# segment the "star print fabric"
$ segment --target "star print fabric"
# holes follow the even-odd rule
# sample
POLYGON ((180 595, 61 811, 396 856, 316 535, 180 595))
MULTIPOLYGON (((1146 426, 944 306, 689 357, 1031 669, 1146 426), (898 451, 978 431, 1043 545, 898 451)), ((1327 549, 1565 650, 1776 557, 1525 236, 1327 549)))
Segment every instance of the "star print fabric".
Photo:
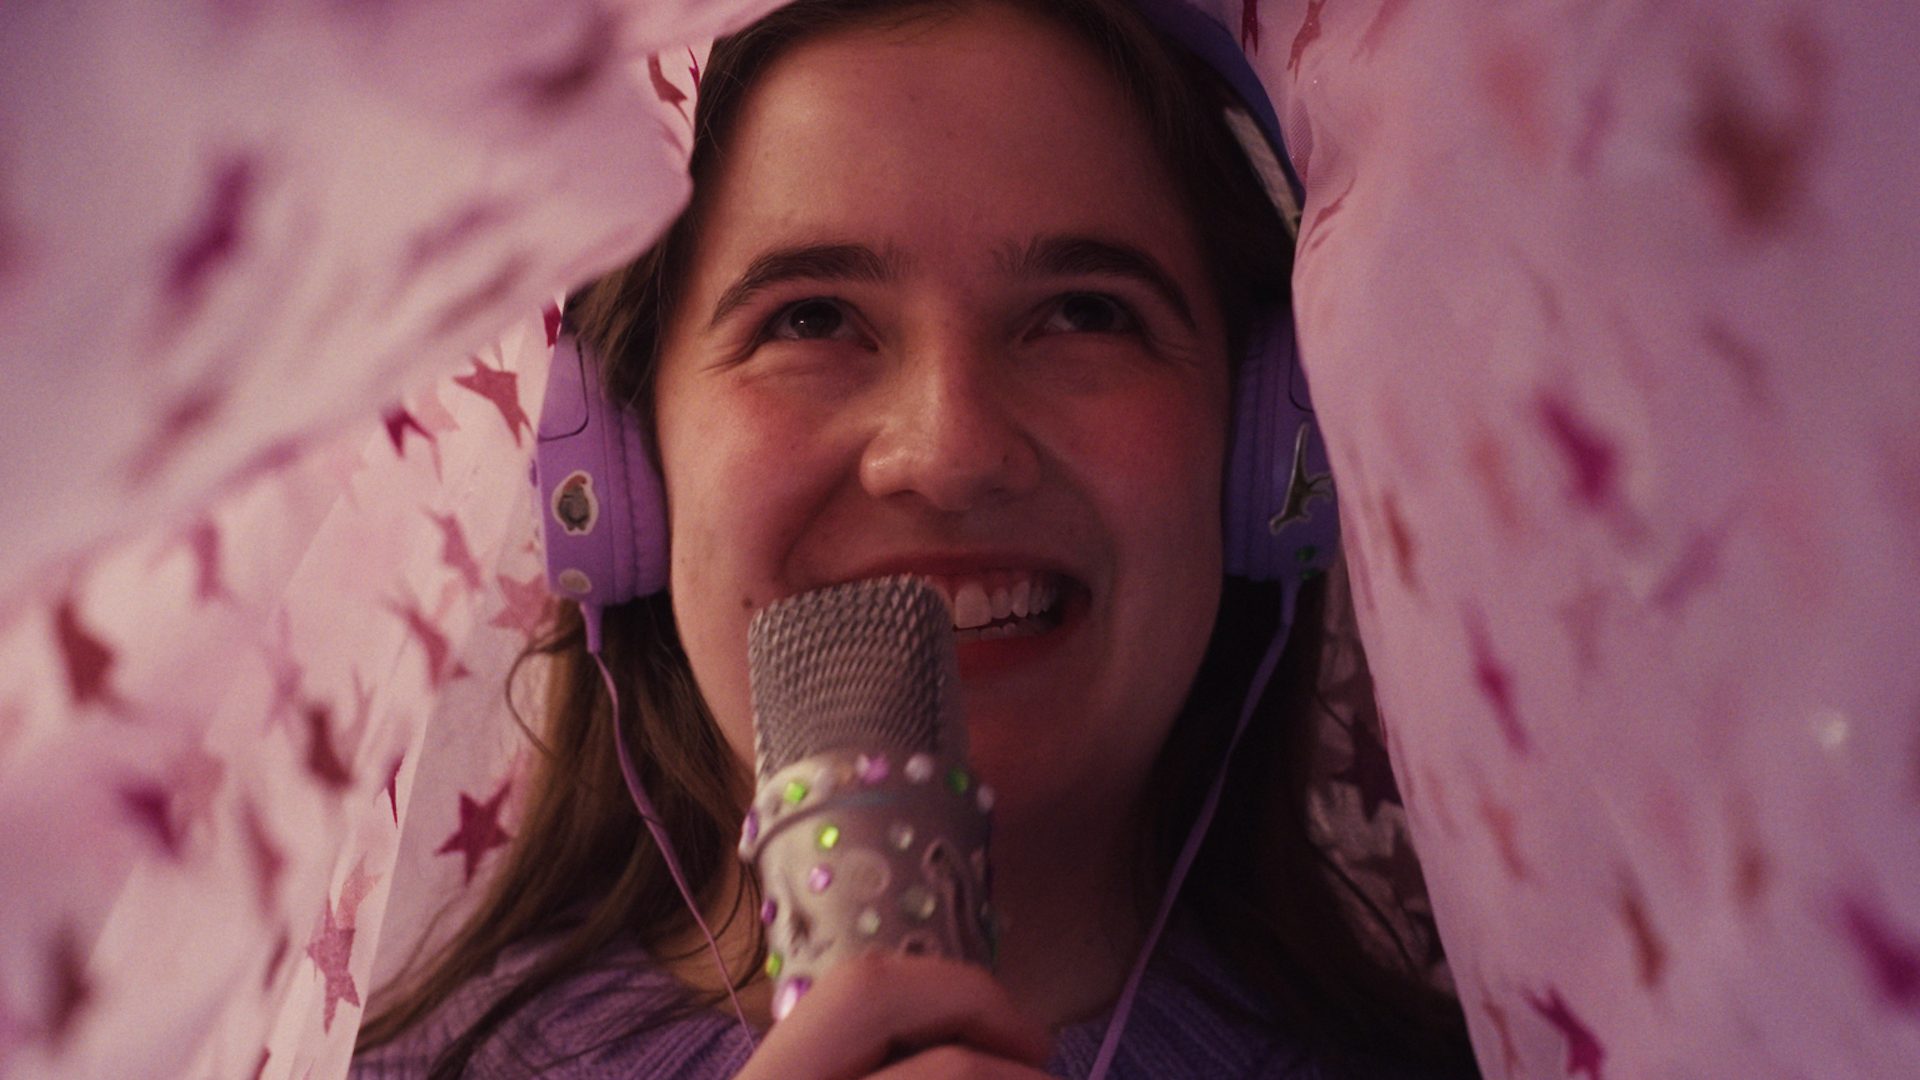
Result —
MULTIPOLYGON (((1861 3, 1439 3, 1432 0, 1262 0, 1216 4, 1223 22, 1257 9, 1255 63, 1272 93, 1306 192, 1295 283, 1300 341, 1335 473, 1358 620, 1393 768, 1483 1071, 1490 1077, 1902 1078, 1920 1069, 1920 467, 1920 304, 1920 198, 1905 180, 1920 164, 1920 78, 1913 11, 1861 3)), ((1352 776, 1379 771, 1356 746, 1352 776)))
MULTIPOLYGON (((0 6, 0 520, 0 1077, 320 1078, 341 1076, 370 995, 428 925, 448 925, 512 832, 524 741, 507 707, 506 671, 548 606, 527 474, 553 326, 542 314, 573 283, 643 246, 684 200, 685 119, 659 80, 690 80, 688 52, 649 58, 749 17, 769 4, 510 3, 328 4, 241 2, 0 6)), ((539 686, 533 671, 515 691, 523 712, 539 686)))
MULTIPOLYGON (((1200 0, 1252 59, 1278 109, 1306 195, 1296 278, 1300 342, 1338 486, 1357 625, 1334 634, 1312 808, 1315 834, 1430 976, 1458 987, 1488 1077, 1907 1078, 1920 1058, 1920 509, 1920 191, 1920 16, 1895 3, 1200 0)), ((769 8, 772 0, 354 3, 190 0, 184 3, 0 5, 0 883, 0 1077, 338 1079, 371 994, 424 937, 456 923, 514 830, 526 745, 508 703, 532 713, 540 672, 506 673, 547 608, 526 471, 559 295, 643 246, 680 205, 700 40, 769 8)))

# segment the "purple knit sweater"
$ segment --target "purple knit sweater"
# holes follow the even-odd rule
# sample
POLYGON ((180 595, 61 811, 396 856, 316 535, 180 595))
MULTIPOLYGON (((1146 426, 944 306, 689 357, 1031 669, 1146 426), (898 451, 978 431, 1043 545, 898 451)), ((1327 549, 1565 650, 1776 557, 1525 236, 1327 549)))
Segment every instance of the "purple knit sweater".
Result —
MULTIPOLYGON (((679 984, 634 952, 616 957, 549 990, 522 1009, 474 1054, 465 1076, 489 1080, 538 1076, 555 1080, 722 1080, 741 1069, 751 1050, 745 1033, 731 1015, 704 1011, 632 1034, 637 1018, 671 1007, 680 997, 679 984)), ((1278 1024, 1253 1019, 1262 1012, 1255 998, 1229 975, 1219 958, 1189 937, 1162 946, 1175 962, 1155 964, 1145 977, 1109 1078, 1113 1080, 1332 1080, 1310 1062, 1278 1024)), ((508 959, 492 975, 472 982, 398 1040, 358 1056, 350 1080, 423 1080, 438 1052, 472 1023, 538 955, 530 950, 508 959)), ((1059 1077, 1085 1077, 1107 1026, 1104 1019, 1067 1028, 1059 1034, 1047 1071, 1059 1077)))

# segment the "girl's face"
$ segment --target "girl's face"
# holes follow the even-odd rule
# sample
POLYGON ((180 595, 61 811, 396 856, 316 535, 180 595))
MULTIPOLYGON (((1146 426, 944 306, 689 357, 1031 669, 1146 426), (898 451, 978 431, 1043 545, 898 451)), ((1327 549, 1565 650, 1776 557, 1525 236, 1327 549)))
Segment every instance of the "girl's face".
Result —
POLYGON ((1083 806, 1094 791, 1131 799, 1163 741, 1205 649, 1219 598, 1221 480, 1230 382, 1220 317, 1187 220, 1139 117, 1097 59, 1064 33, 1017 11, 983 3, 956 17, 838 32, 806 42, 771 67, 745 104, 711 199, 657 379, 657 432, 671 516, 671 589, 679 628, 699 684, 731 743, 751 761, 747 626, 769 601, 834 583, 907 571, 933 576, 955 604, 963 698, 977 767, 999 791, 1001 820, 1083 806))

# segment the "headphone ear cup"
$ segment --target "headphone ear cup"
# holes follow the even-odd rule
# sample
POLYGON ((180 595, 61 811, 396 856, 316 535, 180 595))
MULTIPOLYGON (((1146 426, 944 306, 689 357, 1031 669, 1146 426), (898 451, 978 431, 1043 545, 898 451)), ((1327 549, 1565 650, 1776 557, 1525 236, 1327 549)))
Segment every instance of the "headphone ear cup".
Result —
POLYGON ((568 333, 557 339, 540 421, 534 461, 534 481, 539 498, 549 586, 555 594, 601 609, 664 590, 669 576, 665 501, 660 474, 649 453, 644 431, 629 411, 606 399, 597 361, 568 333))
POLYGON ((1327 456, 1311 411, 1306 405, 1290 318, 1282 318, 1257 332, 1237 375, 1223 511, 1224 566, 1228 574, 1264 581, 1291 581, 1325 571, 1336 554, 1339 529, 1327 456))

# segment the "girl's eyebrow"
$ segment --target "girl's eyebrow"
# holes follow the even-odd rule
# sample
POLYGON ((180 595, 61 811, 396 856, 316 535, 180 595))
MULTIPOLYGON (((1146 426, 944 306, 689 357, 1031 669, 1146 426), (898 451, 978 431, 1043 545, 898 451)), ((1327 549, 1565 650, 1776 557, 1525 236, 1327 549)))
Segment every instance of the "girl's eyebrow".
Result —
POLYGON ((848 281, 877 284, 895 281, 900 275, 899 260, 891 255, 885 256, 862 244, 829 243, 788 246, 771 250, 755 258, 742 275, 719 296, 709 323, 709 330, 749 300, 758 291, 787 280, 848 281))
POLYGON ((1157 292, 1191 329, 1198 329, 1186 297, 1159 261, 1146 252, 1126 244, 1084 235, 1037 235, 1022 251, 1011 248, 1001 254, 1002 270, 1012 276, 1025 279, 1090 275, 1132 279, 1157 292))

